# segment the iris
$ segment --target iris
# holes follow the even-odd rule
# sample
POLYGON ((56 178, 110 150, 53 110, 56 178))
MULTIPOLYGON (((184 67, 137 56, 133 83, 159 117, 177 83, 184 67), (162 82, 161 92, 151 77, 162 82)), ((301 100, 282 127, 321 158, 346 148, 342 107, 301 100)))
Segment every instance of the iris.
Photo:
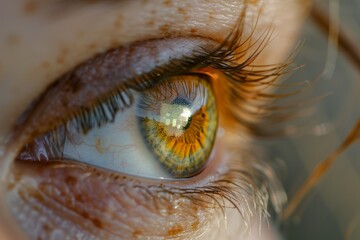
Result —
POLYGON ((216 132, 218 119, 214 96, 211 85, 204 77, 196 76, 175 77, 153 88, 142 93, 137 110, 140 128, 145 141, 148 147, 154 156, 165 170, 173 177, 181 178, 190 177, 200 172, 204 167, 210 155, 214 141, 216 132))

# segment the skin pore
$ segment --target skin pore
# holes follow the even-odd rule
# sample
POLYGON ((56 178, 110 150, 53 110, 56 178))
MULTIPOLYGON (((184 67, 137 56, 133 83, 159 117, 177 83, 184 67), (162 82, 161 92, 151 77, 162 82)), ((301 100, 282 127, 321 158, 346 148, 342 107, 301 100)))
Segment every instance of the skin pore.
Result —
MULTIPOLYGON (((192 37, 210 38, 220 42, 232 31, 238 20, 241 13, 245 11, 244 24, 244 36, 250 36, 253 41, 258 40, 270 25, 273 32, 272 39, 254 62, 259 65, 282 63, 293 49, 299 29, 306 14, 307 4, 298 0, 244 1, 240 0, 220 1, 139 1, 72 1, 18 0, 10 1, 0 0, 0 107, 2 111, 0 118, 0 145, 1 193, 0 239, 18 239, 15 222, 7 220, 5 200, 7 193, 12 191, 12 202, 18 223, 31 239, 63 239, 65 233, 85 239, 111 239, 119 234, 125 239, 133 238, 208 239, 212 236, 216 239, 236 239, 246 229, 237 209, 226 209, 226 224, 223 213, 205 196, 201 200, 208 204, 200 204, 189 197, 167 194, 159 189, 166 189, 167 182, 150 181, 139 178, 130 178, 76 164, 56 166, 48 165, 37 165, 35 169, 25 163, 12 168, 11 163, 24 143, 20 141, 12 141, 13 127, 17 119, 33 99, 40 95, 54 80, 80 63, 101 52, 136 42, 162 38, 192 37), (28 221, 30 215, 33 222, 28 221)), ((225 161, 229 156, 225 154, 232 138, 231 134, 226 134, 217 138, 215 162, 225 161)), ((210 168, 186 183, 174 183, 168 184, 181 188, 206 184, 209 175, 215 172, 214 167, 210 168)), ((254 216, 249 219, 257 235, 258 216, 254 216)), ((248 137, 243 135, 242 142, 246 147, 248 137)), ((261 235, 265 239, 271 239, 271 234, 261 235)), ((255 208, 251 202, 249 208, 255 208)), ((269 231, 265 226, 263 232, 269 231)), ((260 239, 255 234, 254 239, 260 239)))

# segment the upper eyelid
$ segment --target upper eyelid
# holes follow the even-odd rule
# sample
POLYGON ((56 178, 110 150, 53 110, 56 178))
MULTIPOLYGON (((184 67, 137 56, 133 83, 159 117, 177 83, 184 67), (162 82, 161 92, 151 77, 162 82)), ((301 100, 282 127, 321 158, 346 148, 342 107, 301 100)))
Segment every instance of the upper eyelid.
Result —
MULTIPOLYGON (((136 58, 134 59, 128 56, 132 52, 136 52, 137 48, 145 49, 142 43, 136 43, 132 45, 121 48, 114 49, 102 54, 96 56, 74 68, 54 82, 44 93, 31 104, 27 110, 19 119, 15 128, 24 135, 23 129, 32 129, 29 135, 38 135, 50 130, 60 123, 69 119, 62 119, 64 112, 69 111, 70 107, 74 109, 81 109, 90 101, 100 102, 99 97, 110 92, 124 88, 127 84, 141 75, 144 78, 148 77, 164 78, 166 73, 169 68, 164 67, 174 62, 178 64, 182 71, 187 71, 183 68, 192 67, 192 63, 185 60, 194 56, 194 50, 198 53, 209 51, 220 44, 211 39, 203 38, 195 38, 164 39, 147 41, 152 48, 154 44, 164 43, 167 41, 168 45, 169 55, 164 59, 164 51, 158 51, 158 55, 162 55, 161 57, 149 56, 144 55, 146 59, 142 59, 150 65, 151 60, 157 59, 157 64, 143 71, 136 69, 130 73, 126 68, 129 64, 129 60, 132 61, 130 65, 137 66, 136 58), (185 48, 174 48, 176 44, 171 44, 171 41, 177 41, 177 44, 185 48), (86 77, 78 80, 76 73, 86 77), (82 87, 89 87, 84 91, 77 91, 82 87), (160 75, 159 68, 163 67, 162 73, 160 75), (110 77, 111 72, 118 76, 110 77), (103 79, 92 79, 99 73, 97 77, 103 79), (69 106, 71 100, 73 106, 69 106), (110 61, 116 59, 115 63, 110 61), (174 49, 170 50, 171 45, 174 49), (67 99, 70 102, 66 103, 67 99)), ((144 52, 138 52, 137 54, 144 54, 144 52)), ((173 74, 175 72, 169 71, 173 74)), ((151 53, 156 54, 156 52, 151 53)))
MULTIPOLYGON (((158 79, 171 76, 173 70, 178 74, 186 74, 190 71, 200 69, 204 67, 213 67, 227 75, 236 72, 235 76, 242 78, 240 72, 252 62, 254 57, 258 55, 265 46, 269 36, 269 31, 254 42, 259 41, 260 45, 256 48, 252 42, 252 34, 255 32, 256 24, 250 34, 244 35, 244 18, 246 11, 245 8, 236 24, 226 36, 218 40, 208 36, 193 36, 181 37, 185 39, 199 40, 199 45, 190 50, 191 56, 186 56, 182 59, 176 59, 176 57, 162 68, 162 71, 155 71, 140 76, 144 78, 150 77, 158 79), (249 56, 247 53, 249 49, 254 47, 255 48, 249 56), (182 71, 174 70, 178 68, 182 71)), ((60 97, 55 86, 62 83, 61 78, 68 76, 66 74, 53 84, 37 99, 27 109, 20 117, 17 122, 13 131, 12 141, 17 140, 21 136, 22 142, 51 130, 57 127, 61 124, 66 124, 69 119, 76 116, 76 112, 68 114, 67 118, 61 115, 69 109, 62 101, 71 98, 76 98, 76 94, 64 94, 60 97), (53 102, 58 101, 53 105, 46 103, 45 98, 49 99, 53 102), (59 111, 59 106, 63 108, 63 111, 59 111)), ((80 94, 73 102, 81 113, 85 111, 92 105, 86 104, 84 110, 84 105, 78 104, 88 100, 84 94, 80 94)), ((273 71, 274 67, 278 70, 283 68, 284 64, 275 64, 267 66, 269 72, 273 71)), ((86 64, 79 64, 86 71, 92 71, 91 66, 86 64)), ((164 39, 155 39, 148 41, 172 41, 177 38, 166 38, 164 39)), ((102 101, 101 96, 100 99, 91 99, 95 105, 102 101)), ((247 81, 244 79, 239 79, 234 81, 241 84, 247 81)), ((118 94, 121 86, 114 86, 118 88, 113 93, 118 94)), ((96 87, 103 88, 103 82, 100 82, 96 87)), ((78 68, 68 71, 69 75, 78 69, 78 68)), ((142 45, 135 41, 134 45, 142 45)), ((100 60, 95 58, 89 61, 100 60)), ((185 45, 192 42, 188 40, 185 45)), ((263 76, 267 71, 262 71, 263 76)), ((112 81, 106 81, 109 83, 113 84, 112 81)), ((114 70, 118 67, 114 65, 114 70)), ((70 87, 65 85, 65 89, 70 87)), ((132 64, 136 66, 136 62, 132 64)), ((246 74, 250 73, 248 70, 246 74)), ((97 96, 102 94, 95 94, 97 96)))

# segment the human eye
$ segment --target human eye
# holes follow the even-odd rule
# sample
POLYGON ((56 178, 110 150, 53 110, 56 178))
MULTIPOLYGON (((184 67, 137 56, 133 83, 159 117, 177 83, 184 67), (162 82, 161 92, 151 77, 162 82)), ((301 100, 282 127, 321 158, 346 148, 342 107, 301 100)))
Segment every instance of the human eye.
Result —
MULTIPOLYGON (((6 195, 5 200, 18 224, 30 239, 192 239, 199 238, 234 239, 243 234, 252 234, 267 213, 268 196, 272 198, 276 211, 285 200, 281 188, 267 163, 254 157, 252 139, 254 135, 265 136, 271 132, 266 122, 271 107, 268 103, 275 97, 269 90, 288 65, 279 60, 285 56, 288 49, 277 46, 272 52, 266 52, 271 38, 271 28, 252 15, 260 12, 261 6, 254 4, 245 9, 239 5, 237 11, 226 12, 226 4, 211 6, 202 3, 210 9, 223 8, 221 15, 207 14, 218 19, 204 32, 203 21, 196 29, 196 21, 181 26, 174 23, 157 26, 159 22, 169 20, 169 16, 150 21, 147 14, 134 20, 146 20, 147 26, 136 34, 129 30, 131 15, 127 16, 119 43, 100 37, 97 44, 89 44, 86 50, 81 43, 78 49, 70 52, 62 50, 73 57, 57 57, 55 68, 43 75, 43 81, 33 95, 33 100, 16 122, 6 146, 6 195), (160 30, 161 36, 145 29, 152 26, 160 30)), ((130 12, 139 7, 136 3, 121 6, 130 12)), ((109 6, 95 4, 93 8, 101 12, 109 6)), ((151 9, 152 4, 145 3, 145 9, 151 9)), ((178 6, 177 12, 182 13, 185 9, 178 6)), ((173 6, 170 2, 169 13, 173 6)))
POLYGON ((46 133, 25 146, 18 159, 32 161, 52 161, 58 159, 75 160, 117 172, 153 178, 190 177, 202 170, 210 154, 214 142, 218 119, 214 93, 209 76, 197 69, 193 70, 194 66, 204 64, 197 60, 206 56, 206 52, 194 57, 195 52, 189 51, 198 43, 198 52, 203 47, 198 39, 172 39, 168 40, 152 40, 138 46, 130 46, 108 51, 95 57, 59 79, 57 84, 50 87, 41 99, 36 110, 29 113, 31 120, 24 117, 23 122, 32 121, 35 125, 29 124, 34 131, 41 131, 37 126, 45 126, 40 122, 49 123, 54 126, 54 130, 46 133), (67 115, 73 116, 69 121, 66 117, 58 118, 67 115), (155 62, 162 66, 151 67, 155 62), (180 59, 170 59, 178 54, 180 59), (64 122, 59 127, 57 122, 64 122))

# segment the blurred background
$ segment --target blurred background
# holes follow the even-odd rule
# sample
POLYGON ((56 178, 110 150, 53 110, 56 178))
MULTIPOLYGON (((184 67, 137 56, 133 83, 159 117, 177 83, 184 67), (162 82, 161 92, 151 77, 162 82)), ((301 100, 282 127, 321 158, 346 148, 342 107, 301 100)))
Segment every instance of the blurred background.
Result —
MULTIPOLYGON (((296 96, 285 100, 291 102, 304 102, 304 106, 299 107, 298 111, 302 115, 294 121, 286 122, 285 129, 289 132, 290 136, 266 142, 267 155, 273 162, 278 171, 288 194, 290 200, 318 163, 324 160, 341 143, 360 117, 360 71, 347 57, 343 52, 330 43, 326 34, 309 18, 300 38, 301 42, 295 62, 295 66, 304 66, 287 77, 287 82, 313 81, 319 79, 315 84, 296 96), (320 100, 316 97, 328 95, 320 100)), ((358 141, 337 159, 334 165, 325 175, 317 186, 308 195, 291 218, 279 225, 285 239, 296 240, 312 239, 323 240, 337 240, 341 239, 352 240, 360 240, 360 142, 358 141)), ((326 1, 316 1, 316 6, 320 7, 329 14, 329 9, 335 10, 331 14, 334 19, 338 18, 342 29, 348 32, 350 37, 353 38, 358 48, 360 48, 360 0, 326 1), (338 5, 339 10, 335 11, 338 5)))

